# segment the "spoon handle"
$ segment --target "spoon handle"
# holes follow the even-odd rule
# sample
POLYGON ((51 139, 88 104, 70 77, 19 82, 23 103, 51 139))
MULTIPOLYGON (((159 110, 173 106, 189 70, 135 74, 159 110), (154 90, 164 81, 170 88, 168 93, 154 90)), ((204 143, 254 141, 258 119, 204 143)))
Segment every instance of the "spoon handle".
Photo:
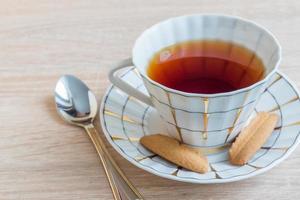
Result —
POLYGON ((114 199, 119 200, 142 200, 143 198, 141 195, 137 190, 126 177, 122 171, 110 155, 105 146, 105 145, 97 131, 93 125, 94 124, 90 124, 86 126, 85 125, 85 129, 93 143, 97 151, 108 179, 114 198, 114 199))

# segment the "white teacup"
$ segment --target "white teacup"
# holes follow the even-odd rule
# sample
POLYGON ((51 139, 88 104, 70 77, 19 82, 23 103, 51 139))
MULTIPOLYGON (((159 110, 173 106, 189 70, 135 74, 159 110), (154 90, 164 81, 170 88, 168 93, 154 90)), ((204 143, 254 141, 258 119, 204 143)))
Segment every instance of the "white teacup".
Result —
POLYGON ((137 39, 133 48, 132 57, 121 62, 110 71, 109 77, 111 82, 122 90, 130 95, 151 106, 155 107, 165 123, 170 135, 176 138, 186 144, 198 147, 213 147, 226 145, 234 139, 247 122, 261 93, 265 90, 266 83, 277 69, 281 58, 281 48, 277 40, 270 32, 258 25, 250 21, 236 17, 219 15, 191 15, 172 18, 154 25, 142 33, 140 37, 137 39), (184 41, 195 40, 201 40, 203 39, 214 39, 233 42, 233 43, 242 45, 255 52, 257 56, 261 58, 266 69, 265 77, 251 86, 230 92, 214 94, 202 94, 188 93, 172 89, 150 79, 146 73, 149 62, 154 54, 165 47, 184 41), (145 95, 132 87, 117 76, 115 72, 122 68, 133 65, 137 68, 150 95, 150 96, 145 95))

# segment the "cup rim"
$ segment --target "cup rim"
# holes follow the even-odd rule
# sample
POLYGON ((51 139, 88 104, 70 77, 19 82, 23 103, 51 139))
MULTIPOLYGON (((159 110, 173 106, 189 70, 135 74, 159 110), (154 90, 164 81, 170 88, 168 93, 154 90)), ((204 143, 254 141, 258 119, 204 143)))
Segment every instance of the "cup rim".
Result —
POLYGON ((170 18, 159 22, 154 24, 142 32, 138 38, 135 41, 132 51, 132 55, 134 55, 133 53, 139 39, 152 28, 162 23, 166 23, 173 20, 180 18, 189 17, 203 17, 207 16, 224 17, 239 20, 253 25, 264 31, 272 37, 278 47, 278 51, 279 57, 276 63, 274 68, 261 80, 249 86, 239 89, 228 92, 216 93, 211 94, 199 93, 191 93, 178 90, 170 88, 161 84, 156 81, 152 80, 146 73, 142 72, 136 67, 134 63, 134 59, 133 58, 133 63, 135 67, 139 72, 141 76, 147 80, 152 84, 155 85, 168 92, 184 96, 195 97, 204 97, 210 98, 208 97, 230 96, 239 93, 247 92, 248 91, 264 83, 277 71, 278 71, 278 67, 281 61, 282 53, 281 45, 280 44, 278 40, 272 32, 255 22, 241 17, 239 16, 222 14, 210 13, 202 13, 204 14, 199 14, 183 15, 170 18))

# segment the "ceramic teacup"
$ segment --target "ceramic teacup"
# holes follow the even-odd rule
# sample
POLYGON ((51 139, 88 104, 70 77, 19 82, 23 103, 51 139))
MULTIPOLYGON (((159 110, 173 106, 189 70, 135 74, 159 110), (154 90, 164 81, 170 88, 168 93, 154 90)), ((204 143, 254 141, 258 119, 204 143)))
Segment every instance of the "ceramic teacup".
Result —
POLYGON ((215 15, 191 15, 172 18, 154 25, 142 33, 140 37, 136 40, 132 53, 132 59, 127 59, 117 64, 110 72, 109 77, 111 82, 129 95, 134 97, 147 104, 154 107, 158 111, 168 130, 168 134, 189 145, 199 147, 214 147, 223 146, 231 142, 246 124, 250 116, 254 112, 254 107, 260 95, 264 91, 267 82, 277 69, 281 58, 281 48, 275 37, 267 30, 253 22, 233 16, 215 15), (203 39, 222 40, 242 45, 256 53, 257 56, 261 58, 265 67, 265 75, 263 79, 247 87, 230 92, 214 94, 203 94, 187 93, 169 88, 149 78, 146 72, 150 61, 154 54, 160 50, 166 47, 180 42, 192 40, 205 40, 203 39), (150 96, 148 96, 133 88, 119 77, 116 72, 120 69, 129 66, 135 66, 141 76, 150 96))

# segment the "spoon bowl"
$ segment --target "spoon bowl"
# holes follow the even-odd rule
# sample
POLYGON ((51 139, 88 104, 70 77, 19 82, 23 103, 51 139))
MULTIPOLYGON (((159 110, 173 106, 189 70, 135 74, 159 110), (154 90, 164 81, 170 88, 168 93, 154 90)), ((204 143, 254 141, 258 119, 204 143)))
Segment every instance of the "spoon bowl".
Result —
POLYGON ((92 123, 97 113, 97 101, 95 96, 83 82, 74 76, 70 75, 63 75, 58 81, 55 88, 55 99, 57 110, 64 120, 68 122, 82 127, 88 123, 92 123))
POLYGON ((105 172, 113 194, 115 200, 136 199, 143 199, 137 190, 131 183, 127 178, 119 167, 112 158, 107 150, 105 145, 93 124, 93 122, 97 113, 98 109, 97 101, 95 96, 83 82, 74 76, 70 75, 63 75, 58 81, 55 88, 55 97, 56 107, 59 114, 65 121, 73 125, 79 126, 84 128, 89 136, 95 147, 102 163, 105 172))

